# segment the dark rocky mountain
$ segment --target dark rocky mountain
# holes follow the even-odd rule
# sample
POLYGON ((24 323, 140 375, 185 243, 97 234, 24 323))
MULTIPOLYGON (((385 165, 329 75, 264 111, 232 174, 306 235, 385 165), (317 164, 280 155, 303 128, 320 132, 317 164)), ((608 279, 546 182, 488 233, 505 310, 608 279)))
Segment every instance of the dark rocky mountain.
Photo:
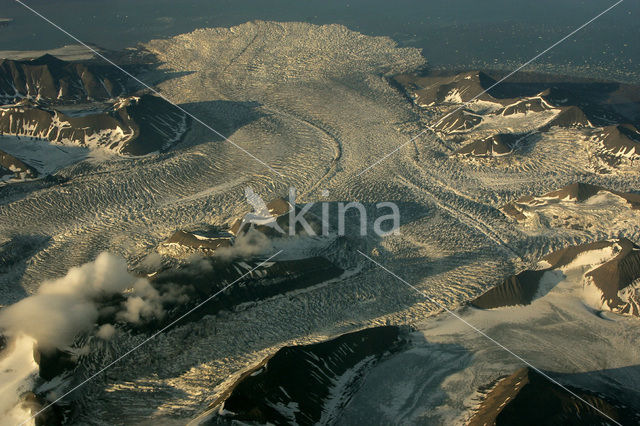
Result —
POLYGON ((530 304, 538 291, 540 279, 547 270, 526 270, 518 274, 511 276, 506 279, 499 285, 487 291, 469 303, 473 306, 482 309, 490 309, 498 307, 509 306, 526 305, 530 304))
POLYGON ((625 238, 621 238, 567 247, 547 255, 541 259, 550 265, 546 268, 538 270, 526 270, 514 276, 507 278, 504 282, 471 301, 470 305, 483 309, 491 309, 505 306, 526 305, 530 304, 540 289, 541 279, 546 272, 558 270, 574 261, 581 254, 596 250, 611 249, 614 256, 589 270, 584 276, 584 282, 592 283, 601 294, 603 306, 616 313, 640 316, 640 301, 637 294, 630 292, 623 301, 619 294, 626 290, 631 290, 630 285, 640 278, 640 248, 631 241, 625 238))
POLYGON ((525 220, 524 210, 553 203, 563 200, 570 200, 579 203, 586 201, 600 193, 609 193, 618 196, 626 201, 631 209, 640 209, 640 194, 620 192, 594 185, 578 182, 540 196, 525 196, 521 197, 515 201, 502 206, 501 209, 506 215, 516 220, 525 220))
POLYGON ((640 132, 636 126, 629 124, 618 124, 605 127, 594 137, 596 141, 602 144, 603 150, 612 155, 617 157, 640 158, 640 132))
POLYGON ((222 247, 231 247, 233 242, 233 236, 222 233, 210 235, 203 233, 198 233, 178 230, 165 241, 161 245, 163 251, 171 252, 181 252, 190 253, 201 252, 205 254, 213 254, 218 249, 222 247))
POLYGON ((460 109, 444 117, 435 124, 434 128, 439 131, 449 133, 468 130, 479 124, 482 120, 482 115, 474 113, 472 111, 465 109, 460 109))
POLYGON ((17 158, 1 150, 0 151, 0 180, 3 177, 10 176, 16 179, 28 179, 37 177, 39 173, 36 169, 17 158))
MULTIPOLYGON (((424 76, 410 75, 401 75, 394 77, 396 83, 405 88, 416 104, 420 106, 430 106, 445 103, 460 103, 469 101, 495 84, 496 80, 485 73, 480 71, 470 71, 452 75, 441 75, 437 74, 424 76)), ((476 99, 490 102, 508 104, 512 103, 513 99, 498 99, 495 91, 491 90, 481 95, 476 99)))
POLYGON ((547 131, 554 126, 567 128, 580 127, 591 127, 592 125, 586 115, 579 106, 570 106, 566 107, 560 107, 560 112, 551 120, 544 125, 539 131, 547 131))
POLYGON ((505 155, 511 153, 513 150, 517 141, 524 137, 524 135, 501 133, 474 141, 457 150, 454 154, 466 156, 481 157, 493 157, 505 155))
POLYGON ((497 381, 486 393, 479 407, 467 423, 468 426, 511 425, 613 425, 612 419, 622 425, 638 424, 640 414, 612 399, 589 391, 569 386, 566 387, 579 396, 581 400, 529 367, 525 367, 516 371, 512 374, 497 381))
MULTIPOLYGON (((290 234, 289 212, 293 209, 297 215, 302 209, 298 206, 292 206, 286 199, 278 198, 265 204, 265 215, 262 217, 255 217, 255 214, 249 214, 244 217, 236 219, 228 231, 234 235, 240 235, 246 233, 251 229, 255 229, 271 238, 279 238, 290 234), (273 222, 266 224, 260 223, 268 220, 273 222)), ((303 216, 317 236, 322 234, 322 221, 312 213, 308 213, 303 216)), ((295 235, 305 235, 308 233, 301 224, 297 222, 296 227, 291 233, 295 235)))
POLYGON ((394 86, 402 89, 419 106, 427 107, 448 102, 463 103, 473 99, 485 90, 491 88, 488 92, 478 97, 478 100, 496 103, 512 111, 533 111, 551 107, 558 108, 573 106, 580 108, 594 126, 602 126, 614 123, 625 123, 640 124, 640 86, 618 83, 534 73, 520 72, 492 88, 493 84, 505 76, 504 72, 494 71, 468 71, 452 74, 448 72, 434 72, 424 75, 405 74, 394 77, 394 86))
POLYGON ((124 75, 112 67, 102 66, 93 64, 68 62, 61 60, 49 54, 39 58, 25 61, 5 59, 0 60, 0 100, 9 103, 26 97, 43 102, 56 104, 95 101, 103 101, 126 95, 129 91, 125 82, 124 75))
MULTIPOLYGON (((48 54, 36 59, 22 61, 5 59, 0 61, 0 103, 5 103, 0 108, 0 134, 43 139, 56 143, 73 144, 91 148, 102 147, 124 155, 138 156, 165 150, 181 140, 188 128, 189 122, 187 115, 162 98, 148 94, 132 92, 126 83, 127 77, 114 67, 90 62, 67 62, 48 54)), ((35 176, 23 165, 21 174, 31 178, 35 176)))
MULTIPOLYGON (((223 309, 230 310, 243 303, 254 302, 296 290, 304 289, 340 276, 345 271, 322 255, 318 255, 292 260, 274 260, 261 265, 261 256, 244 249, 234 250, 240 238, 252 239, 258 237, 266 237, 286 238, 289 224, 288 213, 292 208, 299 209, 283 199, 279 198, 264 204, 264 216, 251 213, 235 220, 232 226, 227 230, 216 228, 193 232, 178 230, 167 240, 160 244, 158 251, 163 254, 178 258, 195 253, 205 256, 199 261, 173 264, 149 276, 153 286, 162 294, 179 288, 190 302, 177 305, 168 305, 164 307, 169 310, 175 309, 175 316, 206 298, 242 277, 242 282, 228 289, 194 313, 186 320, 195 320, 207 314, 214 314, 223 309), (269 225, 252 222, 252 218, 260 221, 273 220, 269 225), (279 225, 286 233, 282 234, 271 225, 279 225), (222 250, 228 250, 225 254, 219 255, 222 250)), ((310 223, 315 223, 310 213, 307 218, 310 223)), ((113 320, 108 318, 103 320, 107 322, 113 320)))
POLYGON ((496 114, 506 116, 517 114, 525 114, 531 112, 540 112, 549 110, 555 108, 547 102, 544 98, 540 96, 525 98, 510 104, 497 111, 496 114))
MULTIPOLYGON (((227 290, 200 310, 196 315, 202 316, 207 313, 216 313, 222 309, 232 310, 237 305, 248 302, 253 302, 295 290, 300 290, 337 277, 343 273, 343 269, 320 254, 293 260, 274 260, 261 265, 261 256, 243 249, 233 251, 241 238, 251 240, 258 237, 286 238, 288 234, 289 219, 287 213, 293 209, 299 210, 299 206, 293 206, 281 197, 264 204, 264 216, 251 213, 235 220, 232 226, 227 230, 216 228, 193 232, 178 230, 168 239, 159 245, 158 252, 174 257, 181 257, 185 254, 197 253, 205 256, 199 262, 173 265, 150 276, 153 285, 162 293, 176 287, 182 288, 190 301, 202 300, 243 276, 242 283, 227 290), (261 221, 272 220, 269 224, 253 223, 252 218, 261 221), (282 234, 271 225, 281 226, 285 233, 282 234), (221 251, 227 249, 226 253, 219 255, 221 251)), ((317 225, 312 213, 305 216, 310 223, 317 225)))
MULTIPOLYGON (((553 127, 570 128, 596 127, 593 139, 602 147, 595 152, 597 159, 604 162, 604 168, 622 166, 640 157, 640 86, 567 77, 521 72, 493 87, 495 83, 505 77, 504 73, 497 71, 468 71, 456 73, 434 71, 423 75, 407 74, 395 76, 391 83, 417 106, 434 114, 433 129, 446 138, 449 134, 454 140, 457 133, 473 133, 475 127, 484 122, 496 124, 496 133, 509 132, 517 119, 523 125, 530 124, 540 132, 549 132, 553 127), (529 123, 526 115, 531 113, 534 123, 529 123), (511 117, 521 113, 523 117, 511 117), (504 120, 511 116, 507 125, 504 120)), ((456 154, 483 157, 491 157, 509 154, 512 150, 508 143, 503 143, 503 137, 498 135, 487 138, 483 135, 483 139, 479 139, 457 151, 456 154)), ((514 130, 514 132, 522 132, 527 130, 514 130)))
POLYGON ((591 281, 602 294, 602 302, 612 311, 636 316, 640 316, 640 302, 635 294, 630 294, 628 300, 621 300, 619 293, 640 278, 640 248, 627 238, 610 240, 569 247, 547 255, 544 259, 551 264, 553 268, 559 268, 571 262, 580 254, 587 251, 608 248, 613 248, 615 255, 612 259, 591 270, 585 274, 585 278, 591 281))
POLYGON ((242 375, 233 386, 212 404, 210 417, 199 424, 229 424, 239 422, 282 425, 287 424, 309 425, 330 423, 335 420, 370 368, 388 353, 398 350, 404 343, 402 330, 394 325, 367 329, 342 335, 332 340, 308 345, 284 347, 242 375))
POLYGON ((105 109, 97 112, 93 110, 80 114, 68 115, 56 109, 45 107, 27 100, 22 101, 17 104, 0 107, 0 132, 5 134, 46 139, 52 142, 77 144, 83 146, 107 148, 121 154, 132 155, 143 155, 152 152, 165 150, 180 140, 189 125, 186 115, 164 100, 156 96, 144 94, 120 99, 105 109))
POLYGON ((57 376, 75 368, 77 361, 76 357, 65 350, 55 349, 42 350, 37 347, 34 347, 34 359, 39 367, 39 376, 47 381, 51 380, 57 376))

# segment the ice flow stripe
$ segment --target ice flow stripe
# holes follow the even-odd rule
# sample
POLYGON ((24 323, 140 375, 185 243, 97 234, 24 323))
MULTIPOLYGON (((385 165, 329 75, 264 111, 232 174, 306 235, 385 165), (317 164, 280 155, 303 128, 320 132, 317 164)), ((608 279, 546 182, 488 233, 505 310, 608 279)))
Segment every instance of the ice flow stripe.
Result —
MULTIPOLYGON (((512 76, 516 73, 536 60, 563 42, 617 6, 625 0, 620 0, 609 7, 556 42, 502 78, 493 84, 488 88, 475 96, 471 99, 465 102, 458 108, 438 119, 435 125, 436 126, 446 118, 462 109, 467 105, 475 100, 512 76)), ((419 133, 403 144, 397 147, 360 172, 357 176, 360 176, 386 159, 402 148, 406 146, 425 133, 430 130, 433 131, 433 127, 427 126, 427 128, 419 133)))
POLYGON ((92 380, 117 363, 174 325, 201 307, 250 274, 257 269, 266 264, 272 259, 280 254, 285 250, 280 250, 244 274, 234 281, 229 284, 188 311, 184 314, 161 329, 101 369, 50 403, 34 414, 28 419, 18 425, 21 426, 30 421, 40 414, 45 411, 64 398, 92 380))
POLYGON ((49 19, 20 0, 13 0, 24 7, 66 35, 83 46, 108 63, 113 66, 138 83, 166 101, 185 114, 212 132, 240 150, 249 156, 253 159, 266 167, 274 173, 281 177, 283 176, 282 174, 244 148, 229 139, 221 133, 197 117, 180 106, 173 102, 164 95, 141 80, 115 63, 90 46, 49 19))
POLYGON ((359 250, 358 253, 400 281, 418 293, 431 302, 435 304, 452 316, 463 323, 482 336, 508 353, 552 382, 571 394, 571 395, 592 408, 615 424, 621 426, 621 424, 581 397, 527 361, 488 335, 484 332, 455 313, 442 304, 430 297, 425 293, 414 286, 381 264, 359 250))

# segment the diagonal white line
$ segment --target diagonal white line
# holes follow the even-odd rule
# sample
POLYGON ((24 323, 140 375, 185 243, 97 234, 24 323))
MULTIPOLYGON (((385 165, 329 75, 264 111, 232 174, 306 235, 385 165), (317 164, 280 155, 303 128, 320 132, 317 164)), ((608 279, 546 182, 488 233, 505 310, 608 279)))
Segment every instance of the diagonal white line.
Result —
MULTIPOLYGON (((533 62, 575 34, 623 2, 625 0, 618 0, 618 1, 591 19, 575 29, 565 36, 535 56, 493 84, 491 86, 464 103, 461 106, 445 115, 438 120, 435 125, 436 126, 446 118, 462 109, 468 104, 472 102, 509 78, 519 71, 533 62)), ((428 131, 433 131, 432 127, 427 126, 427 128, 419 133, 403 144, 397 147, 357 174, 358 177, 377 165, 396 152, 409 144, 428 131)))
POLYGON ((21 426, 30 421, 40 414, 45 411, 64 398, 84 385, 98 376, 111 367, 162 333, 208 302, 213 299, 257 269, 264 265, 284 251, 285 250, 280 250, 244 274, 234 281, 206 299, 184 314, 161 329, 101 369, 47 405, 34 414, 28 419, 18 425, 21 426))
POLYGON ((49 19, 20 0, 13 0, 23 6, 48 23, 75 41, 83 46, 108 63, 113 66, 144 87, 163 99, 188 116, 223 139, 266 167, 274 173, 281 177, 283 176, 282 174, 254 155, 229 139, 221 133, 197 117, 180 106, 173 102, 164 95, 144 82, 109 59, 96 50, 49 19))
POLYGON ((488 335, 484 332, 455 313, 439 302, 435 300, 381 264, 359 250, 356 251, 361 255, 421 295, 431 302, 437 305, 455 318, 462 322, 473 330, 493 343, 517 359, 569 393, 573 396, 589 406, 616 424, 622 426, 621 424, 581 397, 524 359, 488 335))
MULTIPOLYGON (((170 100, 165 96, 110 60, 90 46, 80 40, 38 12, 19 0, 14 0, 107 62, 187 115, 208 129, 271 170, 278 175, 283 175, 270 166, 208 125, 198 118, 170 100)), ((236 280, 154 334, 70 390, 36 413, 29 419, 20 424, 23 425, 99 375, 112 366, 132 353, 205 304, 267 262, 280 254, 281 250, 246 273, 236 280)), ((546 374, 459 316, 365 254, 358 250, 360 254, 432 302, 439 306, 451 315, 464 323, 478 333, 516 358, 597 411, 615 423, 620 424, 604 413, 546 374)), ((473 101, 510 77, 609 11, 625 0, 620 0, 549 47, 492 85, 487 89, 462 105, 462 106, 439 119, 438 123, 445 118, 461 109, 468 103, 473 101)), ((361 175, 422 135, 433 128, 428 127, 405 143, 384 156, 357 175, 361 175)))

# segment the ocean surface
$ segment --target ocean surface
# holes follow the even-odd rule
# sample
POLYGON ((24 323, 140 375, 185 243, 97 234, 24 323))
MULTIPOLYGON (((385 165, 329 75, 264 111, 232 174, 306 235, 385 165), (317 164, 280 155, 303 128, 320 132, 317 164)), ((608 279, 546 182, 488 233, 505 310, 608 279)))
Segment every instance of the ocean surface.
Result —
MULTIPOLYGON (((395 1, 379 0, 328 1, 184 0, 178 2, 171 0, 33 0, 26 3, 82 40, 109 49, 119 49, 157 38, 163 38, 205 27, 229 27, 253 20, 302 21, 318 24, 338 23, 365 34, 390 36, 401 45, 421 48, 432 68, 481 68, 514 69, 615 3, 601 0, 530 1, 524 8, 521 3, 508 0, 395 1)), ((640 19, 640 2, 626 0, 532 64, 528 69, 534 69, 640 83, 640 19)), ((73 43, 67 36, 13 0, 0 0, 0 17, 13 18, 14 22, 0 30, 0 50, 37 50, 54 48, 73 43)))

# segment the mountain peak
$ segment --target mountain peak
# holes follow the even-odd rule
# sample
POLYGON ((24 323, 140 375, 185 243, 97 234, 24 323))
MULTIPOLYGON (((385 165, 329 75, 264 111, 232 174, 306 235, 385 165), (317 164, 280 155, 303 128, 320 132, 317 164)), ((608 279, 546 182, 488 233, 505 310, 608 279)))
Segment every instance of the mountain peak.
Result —
POLYGON ((53 55, 47 53, 39 57, 26 62, 32 65, 64 65, 69 62, 64 61, 53 55))

